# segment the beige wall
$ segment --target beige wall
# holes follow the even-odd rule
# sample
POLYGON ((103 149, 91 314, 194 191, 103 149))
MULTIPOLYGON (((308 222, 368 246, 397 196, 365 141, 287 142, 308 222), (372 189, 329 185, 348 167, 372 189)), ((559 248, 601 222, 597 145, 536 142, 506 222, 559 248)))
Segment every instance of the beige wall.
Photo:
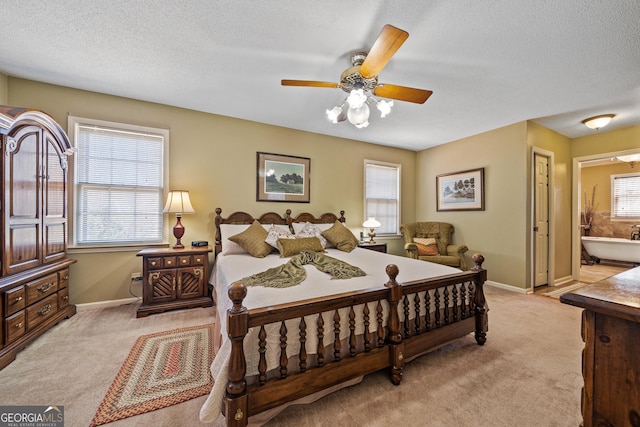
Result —
POLYGON ((527 171, 526 123, 522 122, 419 152, 417 159, 417 220, 450 222, 455 226, 454 242, 467 245, 469 249, 467 255, 471 266, 471 255, 479 252, 485 256, 489 280, 522 288, 526 287, 527 251, 526 243, 527 171), (485 211, 436 212, 436 175, 467 170, 484 167, 485 211))
POLYGON ((8 77, 0 72, 0 105, 4 105, 8 104, 8 77))
MULTIPOLYGON (((347 226, 358 234, 364 219, 363 185, 363 170, 364 158, 402 164, 402 221, 413 221, 415 213, 415 152, 304 132, 188 110, 14 78, 8 78, 8 104, 44 110, 66 129, 68 115, 170 129, 170 160, 169 173, 170 187, 189 190, 196 214, 184 216, 182 221, 187 230, 182 241, 204 240, 214 243, 214 208, 221 207, 226 215, 239 209, 254 214, 272 211, 282 214, 289 207, 294 213, 309 212, 316 214, 346 210, 347 226), (311 158, 310 203, 284 203, 256 202, 256 154, 257 150, 311 158)), ((128 298, 131 273, 141 271, 141 261, 133 251, 90 253, 71 252, 78 262, 71 267, 70 283, 72 303, 84 303, 128 298)), ((390 252, 402 253, 402 240, 393 239, 389 241, 390 252)), ((168 221, 172 227, 176 219, 172 217, 168 221)), ((139 286, 132 291, 140 295, 139 286)))
POLYGON ((573 158, 627 150, 640 148, 640 126, 633 126, 628 128, 613 130, 608 132, 600 133, 594 132, 593 134, 571 140, 571 157, 573 158))
MULTIPOLYGON (((529 147, 535 147, 552 153, 554 161, 553 168, 553 183, 554 187, 551 194, 553 198, 553 207, 554 211, 550 213, 553 218, 553 224, 554 246, 553 250, 554 260, 554 279, 563 279, 571 275, 571 216, 572 190, 571 186, 572 180, 571 172, 572 166, 570 139, 560 134, 532 122, 528 122, 527 143, 529 147)), ((532 174, 528 174, 530 192, 533 187, 531 181, 532 174)), ((528 220, 527 229, 532 230, 533 224, 528 220)), ((527 233, 528 241, 528 246, 530 246, 531 233, 527 233)), ((527 212, 531 212, 531 207, 529 203, 527 212)), ((527 200, 532 201, 531 193, 527 200)), ((531 221, 531 215, 527 216, 531 221)))

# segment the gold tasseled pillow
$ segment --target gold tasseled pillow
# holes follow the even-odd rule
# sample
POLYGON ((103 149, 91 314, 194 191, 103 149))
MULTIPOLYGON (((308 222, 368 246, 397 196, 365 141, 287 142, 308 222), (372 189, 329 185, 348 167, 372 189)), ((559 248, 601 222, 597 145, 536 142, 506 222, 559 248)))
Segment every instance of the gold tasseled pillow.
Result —
POLYGON ((416 237, 412 239, 416 245, 418 249, 418 255, 429 256, 434 256, 439 255, 438 250, 436 243, 436 238, 422 238, 416 237))
POLYGON ((324 252, 320 239, 316 237, 310 237, 306 238, 294 238, 296 239, 281 238, 277 239, 277 245, 281 258, 294 256, 304 251, 324 252))
POLYGON ((274 248, 265 242, 268 234, 267 230, 255 219, 254 222, 244 231, 236 235, 229 237, 229 240, 238 244, 249 253, 253 256, 261 258, 269 254, 274 248))
POLYGON ((354 248, 358 246, 358 241, 351 231, 340 222, 336 221, 332 227, 321 233, 326 239, 340 250, 347 252, 351 252, 354 248))

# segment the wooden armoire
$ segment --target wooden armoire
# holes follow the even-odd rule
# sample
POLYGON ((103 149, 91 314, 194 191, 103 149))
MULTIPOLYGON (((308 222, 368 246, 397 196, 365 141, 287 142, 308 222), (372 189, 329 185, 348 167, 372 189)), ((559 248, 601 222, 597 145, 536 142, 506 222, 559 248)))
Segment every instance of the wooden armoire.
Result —
POLYGON ((67 159, 74 151, 65 132, 51 117, 41 111, 4 106, 0 106, 0 174, 2 178, 0 190, 0 249, 2 253, 0 260, 0 370, 12 362, 20 350, 63 319, 75 314, 77 308, 69 303, 69 266, 76 261, 67 257, 67 159))

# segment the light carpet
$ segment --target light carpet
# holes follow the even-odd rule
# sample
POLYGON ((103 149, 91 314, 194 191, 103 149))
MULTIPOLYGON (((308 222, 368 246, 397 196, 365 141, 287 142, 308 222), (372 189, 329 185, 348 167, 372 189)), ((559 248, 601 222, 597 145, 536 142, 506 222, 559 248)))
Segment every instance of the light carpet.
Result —
POLYGON ((184 328, 142 336, 137 340, 107 393, 91 423, 91 427, 97 426, 174 405, 203 395, 209 392, 213 384, 209 369, 214 356, 213 345, 213 325, 207 325, 184 328))

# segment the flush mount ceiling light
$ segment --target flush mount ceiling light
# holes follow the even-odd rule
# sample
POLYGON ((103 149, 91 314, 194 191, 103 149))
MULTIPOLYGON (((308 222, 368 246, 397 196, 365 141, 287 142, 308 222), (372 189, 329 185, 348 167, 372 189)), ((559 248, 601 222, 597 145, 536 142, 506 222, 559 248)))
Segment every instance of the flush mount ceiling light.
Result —
POLYGON ((629 163, 632 169, 633 168, 634 168, 636 164, 640 163, 640 154, 632 154, 628 155, 616 156, 616 159, 620 161, 629 163))
POLYGON ((595 116, 582 120, 583 124, 591 129, 598 130, 603 127, 609 124, 614 116, 616 115, 612 114, 601 115, 595 116))

